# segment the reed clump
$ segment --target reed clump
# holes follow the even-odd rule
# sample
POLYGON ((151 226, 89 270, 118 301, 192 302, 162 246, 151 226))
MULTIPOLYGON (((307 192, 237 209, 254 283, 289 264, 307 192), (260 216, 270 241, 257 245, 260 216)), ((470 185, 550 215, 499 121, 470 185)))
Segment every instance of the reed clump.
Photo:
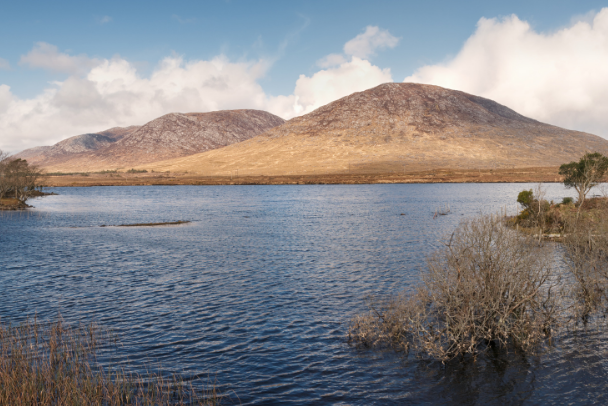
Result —
MULTIPOLYGON (((566 260, 565 262, 575 282, 569 285, 574 311, 574 318, 587 322, 594 315, 605 316, 608 312, 608 218, 604 215, 587 215, 574 218, 566 225, 567 231, 563 244, 566 260)), ((593 203, 593 199, 588 199, 585 204, 593 203)))
POLYGON ((177 376, 166 378, 159 374, 140 376, 120 370, 110 370, 99 367, 95 357, 101 343, 106 341, 98 328, 93 324, 76 328, 69 327, 60 320, 44 325, 36 320, 30 320, 16 327, 0 323, 0 405, 108 405, 216 405, 220 403, 221 397, 214 388, 200 391, 185 383, 177 376))
POLYGON ((540 342, 550 339, 559 311, 555 290, 559 283, 549 266, 549 251, 529 236, 505 227, 501 218, 494 216, 483 216, 461 223, 442 249, 429 258, 420 283, 413 291, 393 297, 382 303, 371 303, 369 314, 357 316, 350 322, 349 341, 366 347, 386 345, 408 352, 412 351, 418 356, 447 361, 459 356, 470 356, 474 358, 495 347, 518 349, 527 352, 533 351, 540 342))

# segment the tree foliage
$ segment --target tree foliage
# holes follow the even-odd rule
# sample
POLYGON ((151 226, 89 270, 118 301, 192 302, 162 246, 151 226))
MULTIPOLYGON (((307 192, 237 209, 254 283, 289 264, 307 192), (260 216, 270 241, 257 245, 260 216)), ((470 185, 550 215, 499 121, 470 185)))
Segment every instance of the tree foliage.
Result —
POLYGON ((27 160, 11 158, 7 154, 0 151, 0 198, 14 198, 23 203, 32 196, 37 187, 39 187, 39 180, 41 176, 41 172, 36 166, 28 164, 27 160))
POLYGON ((534 195, 532 189, 528 190, 524 190, 518 194, 517 202, 525 209, 529 209, 532 204, 534 201, 534 195))
POLYGON ((540 184, 533 190, 522 190, 518 195, 517 201, 523 208, 517 219, 523 226, 530 227, 545 227, 547 218, 547 213, 549 212, 551 205, 548 201, 544 199, 545 191, 540 184))
POLYGON ((583 203, 588 192, 601 181, 608 169, 608 158, 599 153, 586 153, 579 161, 561 165, 559 169, 559 174, 564 176, 564 185, 568 188, 574 188, 577 192, 579 197, 577 202, 579 206, 583 203))

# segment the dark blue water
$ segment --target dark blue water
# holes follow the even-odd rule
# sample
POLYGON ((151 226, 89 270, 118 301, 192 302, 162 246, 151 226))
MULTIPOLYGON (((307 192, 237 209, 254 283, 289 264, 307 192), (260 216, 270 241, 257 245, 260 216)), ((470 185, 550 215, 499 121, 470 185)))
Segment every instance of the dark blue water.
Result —
MULTIPOLYGON (((607 404, 606 337, 592 332, 580 332, 561 339, 556 349, 535 358, 498 354, 473 364, 447 366, 410 359, 390 351, 360 350, 346 344, 347 323, 353 315, 366 311, 365 298, 397 293, 415 284, 426 256, 439 245, 440 238, 453 230, 462 218, 506 209, 514 214, 517 192, 534 185, 510 184, 437 184, 419 185, 151 187, 57 188, 59 195, 33 200, 34 211, 0 213, 0 316, 4 322, 18 322, 31 315, 50 320, 59 312, 67 322, 92 321, 115 331, 121 341, 115 361, 128 362, 135 369, 148 364, 161 365, 162 371, 180 373, 188 379, 217 381, 220 391, 236 393, 241 404, 479 404, 607 404), (98 226, 184 220, 193 222, 183 226, 122 228, 98 226), (434 218, 433 212, 449 203, 451 214, 434 218)), ((549 185, 548 198, 558 200, 572 194, 558 185, 549 185)))

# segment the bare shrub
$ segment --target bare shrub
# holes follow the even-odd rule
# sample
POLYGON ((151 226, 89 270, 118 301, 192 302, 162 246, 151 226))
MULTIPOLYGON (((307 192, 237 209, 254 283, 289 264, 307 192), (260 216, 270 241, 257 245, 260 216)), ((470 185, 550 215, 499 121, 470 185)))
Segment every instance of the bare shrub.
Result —
POLYGON ((574 217, 570 219, 566 236, 564 242, 566 261, 575 283, 570 285, 571 296, 574 300, 574 317, 586 321, 595 313, 608 313, 608 220, 605 216, 606 207, 597 208, 597 205, 606 205, 599 199, 590 199, 585 201, 583 205, 592 206, 590 210, 599 210, 595 213, 584 212, 581 217, 574 217))
POLYGON ((355 317, 350 324, 349 337, 352 342, 366 346, 385 345, 443 361, 462 355, 476 356, 492 347, 517 348, 528 352, 550 336, 552 328, 556 325, 558 312, 557 299, 554 291, 558 282, 552 275, 548 250, 529 237, 503 226, 501 218, 491 216, 482 216, 461 223, 443 248, 430 257, 422 276, 422 283, 411 292, 394 297, 381 304, 373 303, 369 314, 355 317))

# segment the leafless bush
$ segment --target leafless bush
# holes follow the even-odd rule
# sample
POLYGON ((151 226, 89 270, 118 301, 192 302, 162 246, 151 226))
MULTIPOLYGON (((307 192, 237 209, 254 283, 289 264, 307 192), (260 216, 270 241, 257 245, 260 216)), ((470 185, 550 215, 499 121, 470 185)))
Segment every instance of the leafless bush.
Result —
MULTIPOLYGON (((604 216, 589 216, 573 217, 569 223, 564 245, 568 267, 576 283, 570 285, 570 290, 574 299, 574 315, 579 319, 586 321, 596 312, 604 313, 608 312, 608 219, 604 216)), ((586 200, 585 204, 592 203, 594 199, 586 200)), ((599 212, 606 212, 605 208, 599 212)))
POLYGON ((552 274, 548 250, 529 237, 503 226, 500 217, 482 216, 462 223, 443 248, 430 257, 422 276, 422 282, 413 292, 394 297, 383 304, 371 304, 371 313, 353 318, 349 331, 349 337, 352 342, 366 346, 387 344, 399 349, 445 361, 460 355, 476 356, 492 347, 516 348, 526 351, 534 349, 537 344, 550 337, 552 328, 556 325, 558 312, 557 299, 554 291, 558 282, 552 274))

